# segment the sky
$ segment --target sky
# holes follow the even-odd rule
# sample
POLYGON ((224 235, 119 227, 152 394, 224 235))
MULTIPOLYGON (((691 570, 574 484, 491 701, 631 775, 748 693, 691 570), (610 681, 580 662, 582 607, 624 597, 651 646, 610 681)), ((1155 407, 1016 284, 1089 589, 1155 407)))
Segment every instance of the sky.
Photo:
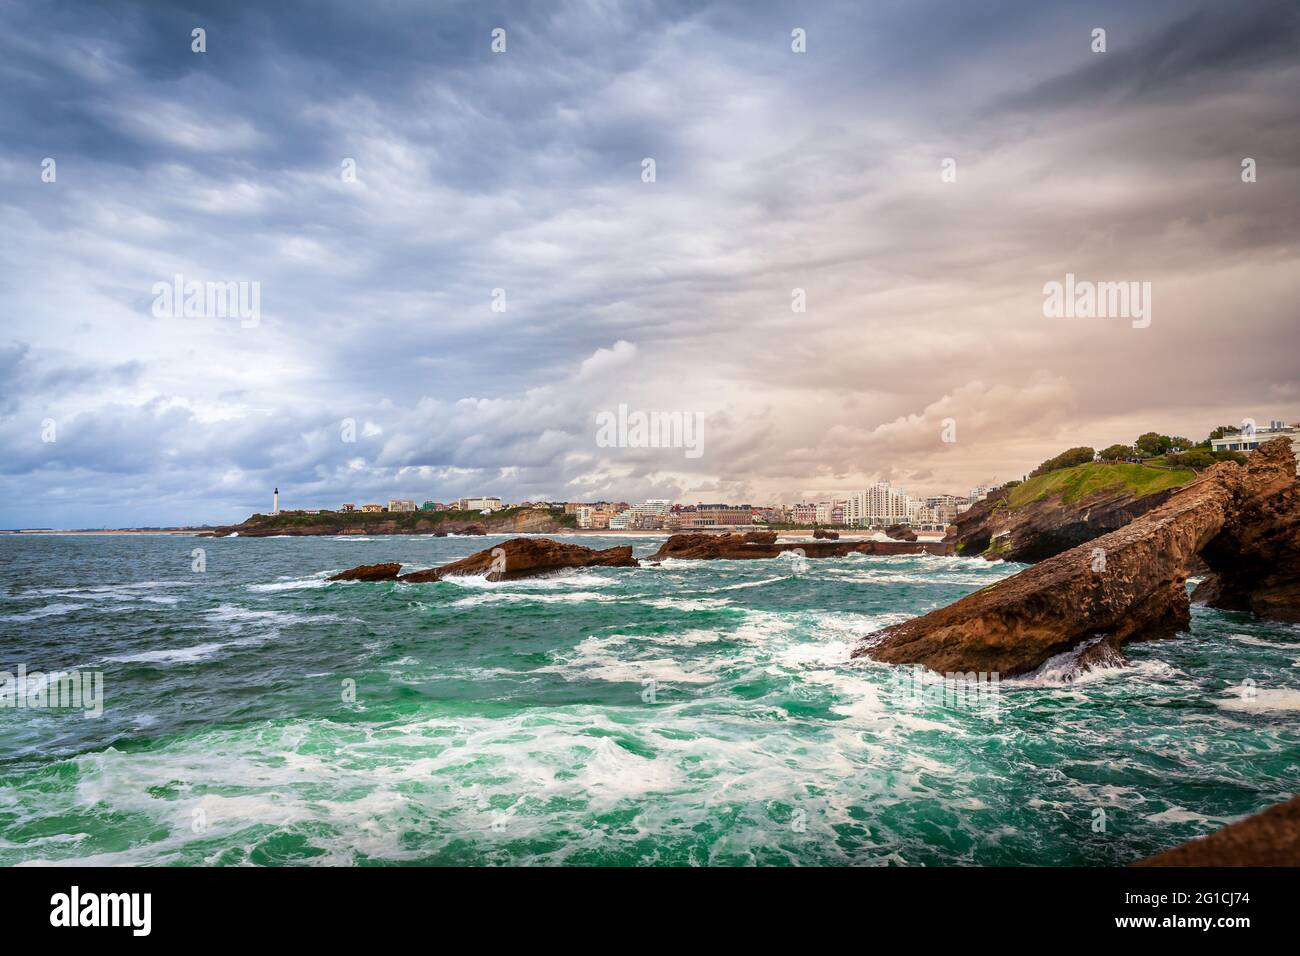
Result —
POLYGON ((1013 479, 1066 447, 1129 442, 1146 430, 1201 439, 1217 424, 1299 418, 1300 4, 1281 2, 711 2, 76 3, 18 0, 0 7, 0 526, 80 528, 236 522, 268 507, 278 485, 284 507, 331 508, 393 497, 778 502, 826 499, 887 479, 920 496, 1013 479), (1046 316, 1044 285, 1083 281, 1150 283, 1149 324, 1122 316, 1046 316), (678 412, 702 423, 698 450, 598 442, 598 419, 623 405, 632 412, 678 412), (247 312, 167 310, 159 290, 176 276, 195 284, 243 283, 247 312))

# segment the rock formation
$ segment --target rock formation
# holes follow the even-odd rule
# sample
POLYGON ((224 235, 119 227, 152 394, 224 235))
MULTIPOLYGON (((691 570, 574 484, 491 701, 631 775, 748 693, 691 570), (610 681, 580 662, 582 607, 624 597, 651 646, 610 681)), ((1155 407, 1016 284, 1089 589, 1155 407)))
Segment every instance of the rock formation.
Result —
POLYGON ((814 539, 835 540, 839 540, 839 533, 837 532, 821 528, 814 528, 812 536, 814 539))
POLYGON ((400 575, 400 565, 396 563, 365 565, 336 574, 329 580, 363 580, 367 581, 398 580, 408 583, 430 583, 449 576, 483 576, 492 581, 515 580, 569 568, 592 567, 635 567, 639 564, 632 555, 632 546, 614 547, 602 550, 595 550, 576 545, 564 544, 545 538, 515 538, 440 567, 400 575))
POLYGON ((547 509, 511 509, 487 515, 465 512, 416 511, 412 512, 326 512, 311 514, 304 512, 283 512, 278 515, 254 515, 242 523, 205 532, 201 537, 222 537, 237 533, 240 537, 365 535, 481 535, 493 533, 565 533, 574 529, 574 519, 561 520, 547 509))
POLYGON ((1141 496, 1123 486, 1115 486, 1067 503, 1058 495, 1048 496, 1017 507, 1010 507, 1011 488, 998 489, 955 518, 944 539, 954 542, 956 553, 965 556, 1028 563, 1044 560, 1124 526, 1167 500, 1178 489, 1168 489, 1141 496))
POLYGON ((1088 651, 1113 659, 1112 652, 1127 641, 1167 636, 1186 629, 1191 618, 1185 584, 1189 562, 1199 553, 1221 581, 1230 583, 1233 600, 1280 617, 1298 613, 1294 602, 1300 567, 1293 557, 1299 548, 1295 462, 1287 438, 1263 444, 1244 465, 1221 462, 1128 525, 1048 559, 942 609, 882 630, 853 653, 891 663, 920 664, 940 672, 988 671, 1008 676, 1032 670, 1050 658, 1100 636, 1102 646, 1088 651))
POLYGON ((886 528, 884 532, 887 537, 893 540, 906 541, 917 541, 917 534, 908 526, 900 524, 896 524, 886 528))
POLYGON ((1136 866, 1151 867, 1300 866, 1300 796, 1231 824, 1216 832, 1141 861, 1136 866))
POLYGON ((798 552, 807 558, 840 557, 853 553, 881 555, 912 554, 951 554, 951 546, 941 542, 922 543, 839 540, 819 540, 796 542, 777 542, 777 532, 726 533, 689 532, 671 535, 653 556, 651 560, 662 560, 666 558, 689 559, 717 559, 738 560, 772 558, 786 552, 798 552))
POLYGON ((401 563, 391 562, 359 566, 331 576, 328 580, 333 581, 377 581, 392 580, 397 578, 401 569, 401 563))

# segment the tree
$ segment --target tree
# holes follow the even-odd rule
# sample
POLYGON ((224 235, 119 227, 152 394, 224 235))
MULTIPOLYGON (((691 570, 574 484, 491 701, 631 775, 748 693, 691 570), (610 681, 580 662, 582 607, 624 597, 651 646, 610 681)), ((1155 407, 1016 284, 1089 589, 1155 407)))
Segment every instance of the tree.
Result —
POLYGON ((1223 425, 1217 427, 1211 431, 1208 437, 1202 444, 1203 447, 1210 447, 1212 440, 1222 438, 1231 435, 1239 434, 1240 430, 1236 426, 1228 425, 1223 425))
POLYGON ((1103 449, 1098 453, 1102 460, 1122 460, 1135 456, 1135 449, 1131 446, 1116 444, 1103 449))
POLYGON ((1189 438, 1181 436, 1175 436, 1171 438, 1171 447, 1181 449, 1185 451, 1189 450, 1195 447, 1195 443, 1189 438))
POLYGON ((1080 446, 1068 450, 1044 462, 1030 473, 1031 478, 1045 473, 1086 463, 1092 462, 1096 453, 1092 447, 1080 446))
POLYGON ((1138 437, 1135 443, 1137 450, 1147 457, 1153 457, 1165 453, 1172 445, 1172 441, 1168 436, 1160 435, 1154 432, 1148 432, 1138 437))

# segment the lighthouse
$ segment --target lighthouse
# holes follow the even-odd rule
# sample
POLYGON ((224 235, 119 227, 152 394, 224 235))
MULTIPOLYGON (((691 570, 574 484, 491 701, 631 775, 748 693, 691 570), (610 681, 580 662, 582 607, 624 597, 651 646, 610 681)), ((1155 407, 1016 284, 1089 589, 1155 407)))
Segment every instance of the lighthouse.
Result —
POLYGON ((274 490, 272 515, 278 515, 280 511, 279 504, 279 495, 278 486, 274 490))

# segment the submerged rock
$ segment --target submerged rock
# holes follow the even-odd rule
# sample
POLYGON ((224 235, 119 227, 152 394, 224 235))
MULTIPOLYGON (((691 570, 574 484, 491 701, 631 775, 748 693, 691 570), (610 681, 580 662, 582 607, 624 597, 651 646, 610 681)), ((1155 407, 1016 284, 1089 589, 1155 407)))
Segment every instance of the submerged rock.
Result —
POLYGON ((1299 572, 1295 461, 1287 438, 1261 445, 1244 467, 1231 462, 1217 464, 1161 504, 1124 527, 1051 558, 934 612, 884 629, 853 653, 891 663, 920 664, 940 672, 989 671, 1007 676, 1031 671, 1050 658, 1098 636, 1114 651, 1127 641, 1169 636, 1190 626, 1190 610, 1185 585, 1188 566, 1198 553, 1222 581, 1231 580, 1234 599, 1278 617, 1298 613, 1295 596, 1299 572))
POLYGON ((333 581, 378 581, 393 580, 397 578, 401 569, 401 563, 391 562, 358 566, 331 576, 328 580, 333 581))

